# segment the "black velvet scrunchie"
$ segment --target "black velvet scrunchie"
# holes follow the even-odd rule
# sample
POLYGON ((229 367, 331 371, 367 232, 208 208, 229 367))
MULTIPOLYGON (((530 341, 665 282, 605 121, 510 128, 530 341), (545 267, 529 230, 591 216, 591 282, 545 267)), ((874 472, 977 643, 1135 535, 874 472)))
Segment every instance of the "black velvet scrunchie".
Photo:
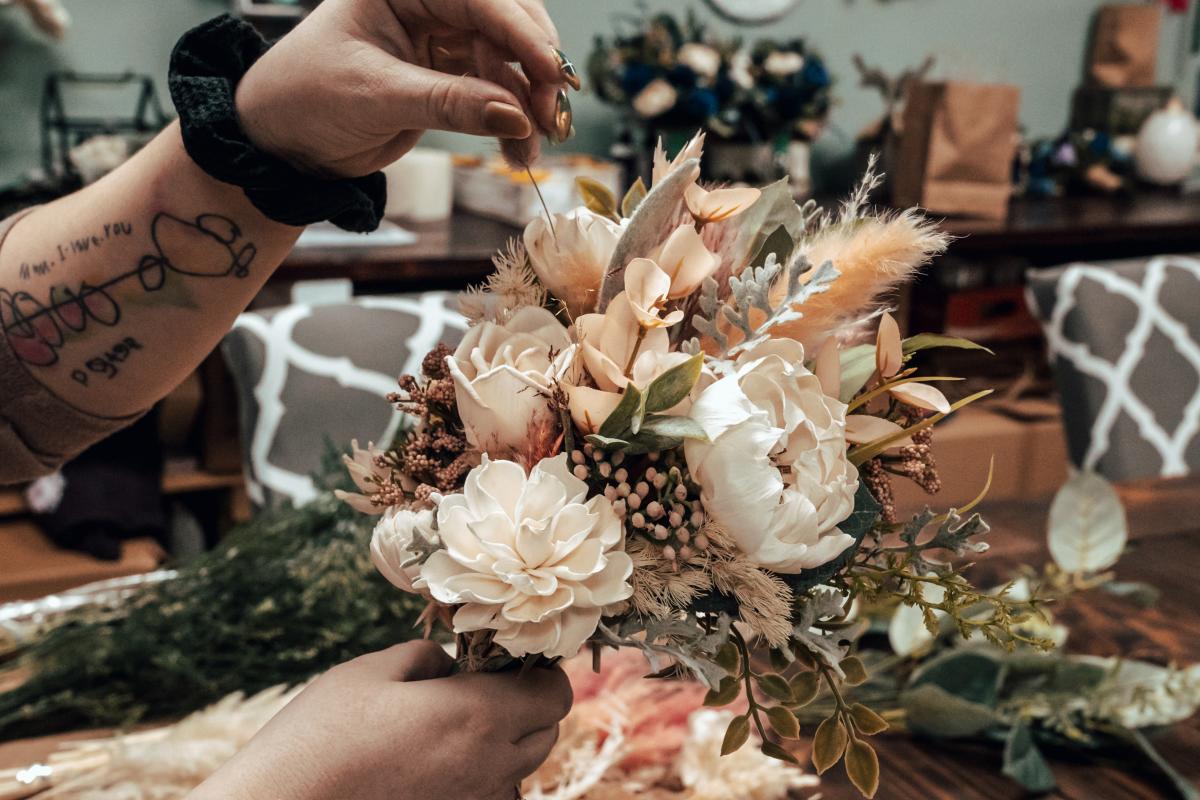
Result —
POLYGON ((224 14, 185 33, 172 52, 168 81, 171 96, 179 115, 183 141, 188 154, 203 171, 220 181, 241 187, 250 201, 266 216, 284 224, 301 226, 326 219, 348 231, 367 232, 379 227, 386 199, 386 181, 381 171, 354 179, 324 179, 303 173, 251 144, 238 121, 234 100, 237 83, 270 46, 250 24, 224 14))

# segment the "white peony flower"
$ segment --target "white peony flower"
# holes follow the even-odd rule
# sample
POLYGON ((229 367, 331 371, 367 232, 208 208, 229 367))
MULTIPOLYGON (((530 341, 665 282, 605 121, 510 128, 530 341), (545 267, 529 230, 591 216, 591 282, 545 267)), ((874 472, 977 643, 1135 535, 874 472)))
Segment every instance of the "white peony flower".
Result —
POLYGON ((846 456, 845 404, 825 395, 817 378, 804 367, 803 346, 792 340, 774 338, 741 355, 730 373, 706 388, 695 400, 689 415, 702 425, 710 441, 687 440, 684 449, 689 469, 701 488, 705 510, 727 530, 750 561, 780 573, 794 573, 824 564, 842 553, 854 540, 836 527, 852 513, 859 475, 846 456))
POLYGON ((768 55, 763 64, 764 71, 776 77, 785 77, 800 71, 804 67, 805 61, 802 55, 793 51, 776 51, 768 55))
POLYGON ((699 75, 706 78, 713 78, 720 71, 721 57, 719 52, 711 46, 695 42, 690 42, 683 45, 677 52, 677 61, 686 66, 699 75))
POLYGON ((540 653, 552 658, 573 656, 596 629, 604 608, 631 596, 632 559, 623 551, 623 526, 604 496, 587 498, 587 484, 570 474, 565 453, 538 463, 528 476, 519 464, 487 458, 468 474, 463 492, 443 498, 437 510, 438 532, 445 549, 434 552, 421 568, 421 578, 435 599, 446 604, 461 605, 453 619, 455 632, 494 630, 494 640, 514 656, 540 653))
POLYGON ((540 307, 519 308, 504 325, 485 321, 470 329, 454 353, 445 360, 455 384, 457 404, 469 443, 476 448, 494 455, 508 451, 521 451, 528 442, 531 429, 541 426, 554 427, 555 418, 545 393, 568 369, 574 357, 574 350, 567 331, 552 313, 540 307))
POLYGON ((374 527, 370 550, 371 560, 382 575, 397 588, 410 593, 418 593, 414 583, 419 580, 420 566, 416 561, 419 554, 413 544, 420 539, 433 544, 437 544, 438 538, 433 528, 434 520, 433 510, 427 509, 415 511, 399 507, 389 507, 374 527))
POLYGON ((602 281, 622 230, 622 225, 580 206, 566 214, 555 214, 553 218, 553 232, 545 217, 536 217, 524 230, 523 239, 533 270, 544 287, 555 297, 564 302, 572 318, 594 310, 602 281))
POLYGON ((632 108, 642 117, 647 119, 658 116, 668 111, 677 103, 677 91, 670 83, 663 79, 655 79, 645 86, 632 100, 632 108))

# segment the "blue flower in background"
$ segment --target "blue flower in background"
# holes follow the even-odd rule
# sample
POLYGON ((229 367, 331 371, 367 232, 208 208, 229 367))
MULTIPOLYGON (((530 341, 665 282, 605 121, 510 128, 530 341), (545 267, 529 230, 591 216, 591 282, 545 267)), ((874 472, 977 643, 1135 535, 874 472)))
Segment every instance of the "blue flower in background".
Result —
POLYGON ((810 56, 806 61, 803 70, 803 77, 805 81, 811 85, 819 87, 825 87, 830 85, 831 81, 830 75, 822 61, 814 56, 810 56))
POLYGON ((684 102, 684 110, 689 116, 699 119, 707 119, 713 116, 718 112, 720 105, 715 93, 708 89, 697 89, 688 93, 684 102))
POLYGON ((668 73, 667 78, 670 83, 679 89, 685 89, 694 87, 697 83, 697 75, 690 67, 680 64, 676 64, 668 73))
POLYGON ((622 89, 628 96, 632 97, 638 93, 655 78, 654 70, 649 65, 633 63, 625 65, 620 78, 622 89))

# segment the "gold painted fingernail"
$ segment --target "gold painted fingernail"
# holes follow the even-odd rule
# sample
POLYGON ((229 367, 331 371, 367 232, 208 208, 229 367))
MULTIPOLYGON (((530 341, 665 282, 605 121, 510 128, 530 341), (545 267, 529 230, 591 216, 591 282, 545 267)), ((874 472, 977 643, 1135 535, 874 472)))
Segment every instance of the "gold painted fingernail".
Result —
POLYGON ((571 61, 564 52, 556 48, 552 48, 555 56, 559 63, 559 67, 567 84, 576 91, 580 91, 582 86, 581 80, 575 67, 571 61))
POLYGON ((565 89, 559 89, 556 96, 555 117, 555 128, 552 139, 554 144, 560 144, 569 138, 572 126, 573 116, 569 98, 565 89))
POLYGON ((532 130, 530 121, 522 111, 513 105, 498 101, 492 101, 487 103, 484 109, 484 125, 490 134, 503 138, 523 139, 531 134, 532 130))

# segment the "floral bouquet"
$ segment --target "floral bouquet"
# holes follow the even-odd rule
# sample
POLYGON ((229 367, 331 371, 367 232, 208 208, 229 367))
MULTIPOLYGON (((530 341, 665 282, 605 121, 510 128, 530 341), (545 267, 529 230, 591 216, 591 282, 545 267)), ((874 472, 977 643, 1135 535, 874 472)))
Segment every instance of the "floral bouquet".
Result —
POLYGON ((930 453, 930 426, 986 391, 951 403, 933 384, 951 378, 918 375, 910 359, 926 347, 977 347, 966 341, 927 334, 902 340, 896 322, 882 310, 886 295, 945 246, 945 237, 913 211, 875 216, 864 205, 878 178, 870 175, 834 215, 794 203, 784 181, 760 189, 709 188, 697 183, 703 136, 697 136, 670 162, 659 147, 649 191, 639 180, 620 200, 594 184, 580 183, 587 207, 533 221, 496 261, 496 272, 461 300, 472 327, 455 350, 439 345, 390 398, 415 421, 389 449, 357 450, 347 463, 362 493, 342 496, 361 510, 381 515, 371 544, 374 563, 396 587, 427 597, 426 625, 445 624, 458 636, 458 659, 465 670, 495 670, 573 656, 586 645, 597 662, 608 648, 633 648, 648 656, 655 678, 692 676, 706 687, 709 706, 742 703, 723 736, 723 753, 735 751, 755 733, 763 754, 795 761, 779 740, 799 736, 798 711, 824 689, 836 700, 816 732, 813 759, 819 772, 841 760, 864 795, 876 792, 879 762, 865 738, 887 727, 870 709, 844 700, 839 688, 865 680, 864 664, 849 650, 858 632, 851 605, 891 598, 918 608, 930 627, 946 616, 996 642, 1036 641, 1019 624, 1036 609, 1037 596, 1018 602, 975 590, 951 559, 984 549, 982 520, 954 511, 895 525, 890 480, 903 475, 934 491, 939 483, 930 453))
POLYGON ((589 75, 599 97, 610 104, 631 108, 640 119, 652 120, 657 127, 687 130, 703 126, 724 139, 757 142, 770 140, 780 131, 792 137, 809 140, 818 136, 831 104, 831 78, 822 59, 799 39, 783 42, 764 39, 747 48, 738 40, 725 41, 710 36, 692 13, 683 24, 667 13, 641 20, 632 33, 616 36, 610 41, 598 36, 589 64, 589 75))

